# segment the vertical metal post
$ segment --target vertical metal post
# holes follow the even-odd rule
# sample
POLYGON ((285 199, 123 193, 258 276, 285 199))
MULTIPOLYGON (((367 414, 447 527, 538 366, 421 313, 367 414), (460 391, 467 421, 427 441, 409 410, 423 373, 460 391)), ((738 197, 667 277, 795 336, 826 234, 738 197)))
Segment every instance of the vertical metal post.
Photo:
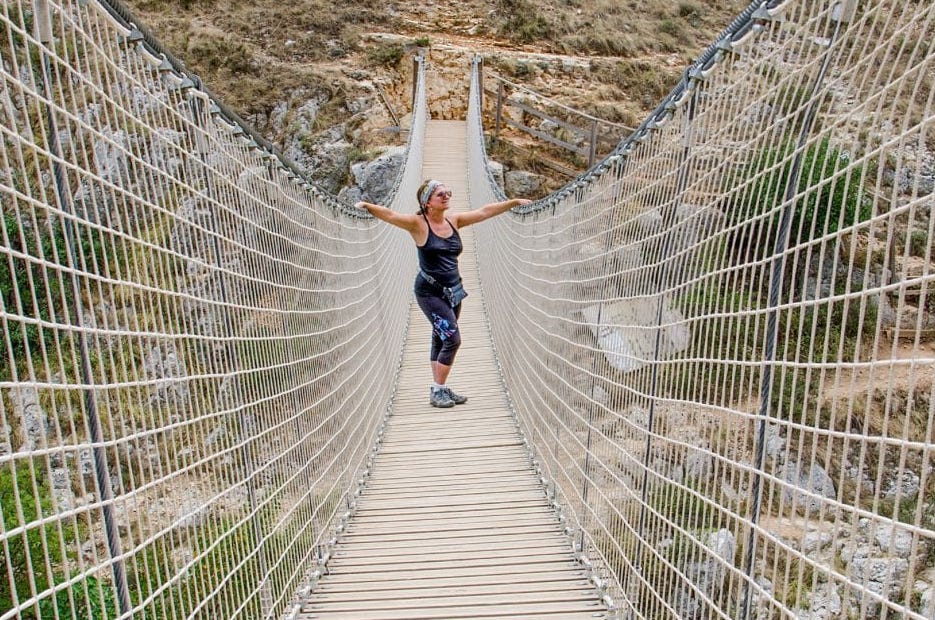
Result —
MULTIPOLYGON (((102 513, 119 609, 122 615, 130 614, 132 607, 114 510, 114 494, 104 446, 105 441, 98 414, 97 393, 92 386, 84 391, 84 400, 94 462, 95 476, 100 495, 102 513)), ((66 244, 67 259, 73 268, 69 281, 73 300, 70 320, 73 326, 79 327, 85 324, 81 302, 82 297, 78 274, 80 268, 77 236, 71 218, 75 216, 64 169, 61 163, 62 151, 52 103, 47 103, 46 110, 50 152, 56 193, 62 210, 67 216, 61 218, 66 244)), ((48 0, 35 0, 35 25, 37 38, 45 49, 53 44, 51 15, 48 0)), ((76 331, 81 363, 81 376, 83 385, 93 386, 93 374, 87 337, 82 329, 76 331)), ((55 100, 52 84, 53 75, 50 55, 43 49, 41 53, 43 84, 47 101, 51 102, 55 100)))

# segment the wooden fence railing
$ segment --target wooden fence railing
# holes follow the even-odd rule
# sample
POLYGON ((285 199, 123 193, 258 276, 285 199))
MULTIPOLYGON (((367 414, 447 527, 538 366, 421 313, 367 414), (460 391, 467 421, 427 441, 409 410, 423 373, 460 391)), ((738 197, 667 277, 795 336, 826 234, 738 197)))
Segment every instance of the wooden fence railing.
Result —
POLYGON ((494 107, 494 135, 499 137, 501 129, 506 126, 515 128, 537 138, 572 152, 586 159, 588 168, 593 165, 599 153, 609 152, 624 138, 632 132, 632 128, 595 117, 555 101, 523 86, 496 75, 489 75, 490 79, 496 82, 496 89, 485 88, 484 92, 494 107), (546 112, 530 103, 528 99, 520 100, 510 94, 516 91, 522 91, 532 99, 543 102, 543 107, 559 108, 564 118, 546 112), (545 129, 532 126, 533 118, 554 124, 554 129, 545 129), (507 112, 507 107, 512 107, 520 111, 520 115, 512 115, 507 112))

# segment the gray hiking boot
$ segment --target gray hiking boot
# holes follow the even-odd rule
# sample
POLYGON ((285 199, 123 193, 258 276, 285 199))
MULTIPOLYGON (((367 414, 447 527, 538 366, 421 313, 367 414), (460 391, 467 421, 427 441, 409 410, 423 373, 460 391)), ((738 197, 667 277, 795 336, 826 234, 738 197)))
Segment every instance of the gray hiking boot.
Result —
POLYGON ((468 401, 468 397, 455 393, 449 387, 444 388, 448 395, 451 400, 457 405, 463 404, 468 401))
POLYGON ((448 408, 455 406, 455 401, 449 396, 449 392, 445 389, 440 389, 430 388, 430 403, 433 407, 448 408))

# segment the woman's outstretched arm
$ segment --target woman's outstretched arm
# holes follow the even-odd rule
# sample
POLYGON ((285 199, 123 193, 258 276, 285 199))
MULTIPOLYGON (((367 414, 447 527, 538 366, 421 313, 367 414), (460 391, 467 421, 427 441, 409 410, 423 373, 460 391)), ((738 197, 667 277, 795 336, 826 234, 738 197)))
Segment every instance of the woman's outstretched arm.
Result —
POLYGON ((367 211, 376 218, 412 233, 419 231, 419 216, 412 214, 400 213, 381 205, 361 201, 354 204, 356 207, 367 211))
POLYGON ((482 222, 490 218, 501 214, 515 207, 531 203, 531 200, 514 198, 501 202, 488 204, 480 208, 454 215, 455 225, 459 228, 482 222))

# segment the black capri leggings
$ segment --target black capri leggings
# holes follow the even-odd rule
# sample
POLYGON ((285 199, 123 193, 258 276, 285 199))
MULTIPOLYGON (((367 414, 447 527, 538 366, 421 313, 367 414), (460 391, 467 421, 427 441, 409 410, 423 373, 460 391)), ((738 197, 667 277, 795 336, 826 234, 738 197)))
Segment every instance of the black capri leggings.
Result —
POLYGON ((457 351, 461 344, 461 336, 457 322, 461 311, 461 303, 453 309, 445 299, 434 294, 426 294, 426 291, 416 289, 416 300, 421 310, 432 324, 432 339, 430 360, 448 366, 452 365, 457 351))

